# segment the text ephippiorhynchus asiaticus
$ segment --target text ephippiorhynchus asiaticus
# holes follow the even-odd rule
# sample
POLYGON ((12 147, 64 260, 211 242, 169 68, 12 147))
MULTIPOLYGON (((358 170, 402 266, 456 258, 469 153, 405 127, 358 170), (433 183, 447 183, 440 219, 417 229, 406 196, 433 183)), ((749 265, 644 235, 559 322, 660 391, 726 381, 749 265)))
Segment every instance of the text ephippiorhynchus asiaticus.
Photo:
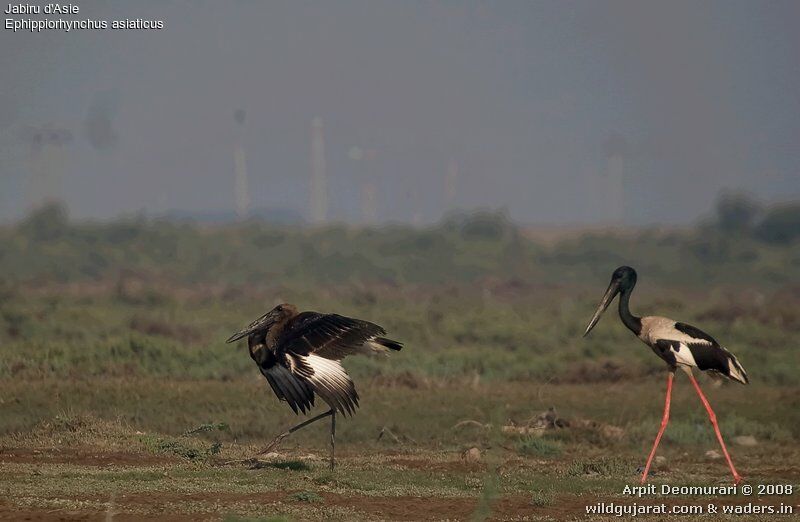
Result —
POLYGON ((641 482, 646 481, 652 460, 669 419, 670 403, 674 373, 678 366, 687 374, 707 411, 736 484, 742 480, 736 470, 725 445, 717 423, 716 416, 693 375, 692 368, 715 373, 746 385, 749 380, 744 369, 733 354, 721 346, 714 338, 693 326, 659 316, 637 317, 630 312, 629 299, 637 280, 637 274, 633 268, 623 266, 614 270, 609 287, 586 329, 584 337, 590 332, 616 295, 620 293, 619 312, 622 322, 660 357, 666 362, 669 367, 664 414, 661 425, 646 463, 641 482))
POLYGON ((293 304, 281 304, 229 338, 228 343, 247 337, 250 354, 278 398, 287 402, 295 413, 311 411, 317 394, 331 409, 303 422, 276 437, 260 454, 266 453, 275 447, 287 436, 297 430, 327 416, 331 416, 331 440, 330 467, 334 466, 336 412, 351 416, 358 406, 359 397, 352 381, 339 361, 350 354, 388 354, 389 350, 401 350, 402 344, 384 337, 386 331, 376 324, 335 314, 323 314, 311 311, 299 313, 293 304))

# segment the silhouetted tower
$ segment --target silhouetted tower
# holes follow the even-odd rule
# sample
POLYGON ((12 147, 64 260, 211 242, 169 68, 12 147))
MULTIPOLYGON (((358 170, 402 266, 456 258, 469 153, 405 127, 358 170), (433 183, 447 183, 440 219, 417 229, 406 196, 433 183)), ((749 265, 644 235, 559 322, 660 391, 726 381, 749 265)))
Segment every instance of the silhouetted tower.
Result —
POLYGON ((85 135, 92 147, 99 152, 107 152, 115 148, 121 138, 115 128, 114 122, 119 107, 119 93, 113 89, 95 93, 88 108, 84 126, 85 135))
POLYGON ((374 224, 378 218, 378 210, 377 206, 378 190, 374 175, 374 161, 378 155, 376 149, 363 149, 357 146, 353 146, 348 153, 349 158, 356 163, 355 172, 358 184, 360 188, 361 218, 362 223, 367 225, 374 224))
POLYGON ((312 223, 321 224, 327 220, 328 204, 328 190, 326 172, 325 152, 323 122, 321 118, 316 117, 312 120, 311 129, 311 218, 312 223))
POLYGON ((237 109, 234 113, 234 118, 236 122, 236 135, 234 149, 234 185, 233 189, 235 201, 235 206, 236 214, 239 219, 245 219, 248 215, 250 204, 250 200, 246 158, 244 149, 245 127, 244 128, 246 113, 244 109, 237 109))
POLYGON ((362 219, 364 223, 369 225, 377 223, 377 187, 373 179, 366 179, 362 187, 362 219))
POLYGON ((28 185, 28 207, 34 209, 47 204, 61 201, 62 197, 61 175, 66 163, 66 147, 72 140, 72 134, 69 130, 53 126, 45 126, 41 127, 28 127, 21 137, 29 145, 29 153, 30 175, 28 185))
POLYGON ((456 200, 458 179, 459 175, 459 165, 455 158, 450 158, 447 165, 446 173, 444 179, 444 202, 443 209, 445 212, 453 209, 456 200))
POLYGON ((607 182, 606 186, 607 196, 607 204, 609 209, 612 214, 609 217, 610 222, 616 225, 620 225, 624 223, 625 215, 625 159, 628 154, 628 146, 624 137, 618 134, 612 134, 606 141, 604 146, 607 160, 606 174, 607 182))

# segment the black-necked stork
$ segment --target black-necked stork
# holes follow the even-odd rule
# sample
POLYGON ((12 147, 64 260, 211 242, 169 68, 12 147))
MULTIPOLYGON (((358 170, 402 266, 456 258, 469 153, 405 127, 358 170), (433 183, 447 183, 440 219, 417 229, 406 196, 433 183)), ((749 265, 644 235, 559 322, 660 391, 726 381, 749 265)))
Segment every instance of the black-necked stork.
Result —
POLYGON ((616 295, 620 293, 619 306, 619 314, 622 322, 660 357, 666 362, 669 368, 664 412, 660 428, 646 463, 641 482, 645 484, 652 460, 669 419, 671 393, 675 369, 679 367, 687 374, 708 413, 710 420, 736 483, 741 482, 741 476, 737 473, 726 447, 719 429, 715 414, 693 375, 692 368, 719 374, 742 384, 748 384, 747 374, 735 356, 721 346, 714 338, 697 328, 688 324, 657 316, 637 317, 630 312, 629 305, 630 296, 637 280, 636 270, 627 266, 621 266, 614 271, 608 289, 587 327, 584 336, 591 331, 616 295))
POLYGON ((390 350, 400 351, 402 343, 383 337, 385 330, 376 324, 335 314, 323 314, 309 311, 300 313, 293 304, 280 304, 242 330, 231 336, 226 342, 230 343, 247 336, 249 352, 278 398, 287 402, 294 412, 306 414, 313 407, 316 393, 331 409, 303 422, 276 437, 260 454, 268 452, 290 434, 326 416, 331 416, 331 440, 330 467, 334 468, 335 432, 336 412, 352 416, 358 406, 359 397, 352 381, 340 363, 343 358, 352 354, 388 354, 390 350))

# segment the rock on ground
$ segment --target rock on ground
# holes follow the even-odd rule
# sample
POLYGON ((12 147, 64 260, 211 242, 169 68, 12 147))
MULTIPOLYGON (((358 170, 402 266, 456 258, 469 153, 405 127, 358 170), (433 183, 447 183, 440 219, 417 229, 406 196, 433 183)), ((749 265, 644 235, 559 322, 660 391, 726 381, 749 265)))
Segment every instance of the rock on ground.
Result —
POLYGON ((481 452, 477 447, 473 447, 466 450, 462 453, 462 460, 468 463, 476 463, 480 462, 482 457, 481 452))

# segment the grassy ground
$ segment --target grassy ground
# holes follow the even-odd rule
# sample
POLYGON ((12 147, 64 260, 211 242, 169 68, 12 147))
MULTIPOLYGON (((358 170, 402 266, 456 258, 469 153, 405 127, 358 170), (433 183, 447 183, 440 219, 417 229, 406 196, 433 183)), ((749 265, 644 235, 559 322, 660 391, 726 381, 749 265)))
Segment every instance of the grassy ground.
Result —
MULTIPOLYGON (((611 310, 588 339, 580 336, 605 288, 605 277, 593 287, 488 280, 469 285, 414 286, 374 285, 350 285, 308 288, 263 286, 238 287, 202 285, 178 286, 136 279, 107 282, 37 286, 7 286, 0 302, 0 377, 25 379, 50 377, 87 378, 98 376, 151 376, 184 379, 228 379, 250 373, 252 364, 242 345, 228 346, 223 340, 279 302, 294 302, 301 307, 352 315, 378 322, 411 349, 390 361, 356 358, 347 364, 356 377, 382 375, 387 379, 437 380, 466 378, 571 382, 635 379, 663 370, 649 349, 631 336, 611 310)), ((738 287, 712 286, 700 292, 689 287, 658 286, 645 279, 637 288, 632 303, 634 313, 666 315, 701 326, 733 351, 758 382, 780 385, 796 383, 797 360, 794 348, 800 340, 800 288, 791 285, 768 291, 754 285, 738 287)))
MULTIPOLYGON (((0 519, 59 520, 221 519, 238 520, 558 520, 586 518, 586 506, 603 502, 700 506, 792 504, 800 513, 800 392, 797 351, 800 340, 800 290, 796 282, 798 245, 769 246, 699 233, 691 237, 652 236, 630 239, 591 237, 546 247, 528 242, 503 220, 481 219, 425 231, 274 230, 249 224, 227 230, 203 230, 159 223, 84 224, 28 222, 17 229, 1 230, 0 275, 0 519), (632 307, 636 313, 666 315, 701 326, 736 354, 752 378, 748 387, 701 378, 740 472, 749 484, 790 484, 792 495, 631 497, 623 494, 624 485, 635 485, 660 420, 665 380, 663 364, 609 313, 586 340, 580 337, 613 268, 624 261, 641 269, 632 307), (363 398, 357 416, 337 422, 339 467, 327 470, 328 428, 323 421, 288 438, 278 453, 257 463, 244 461, 297 418, 273 396, 241 344, 225 345, 224 339, 278 302, 293 302, 303 308, 346 314, 377 322, 407 346, 389 359, 354 358, 344 361, 363 398), (522 424, 551 407, 569 424, 543 433, 519 435, 503 428, 522 424)), ((678 485, 729 484, 726 462, 706 452, 719 449, 705 413, 684 375, 677 375, 672 417, 651 482, 678 485)), ((680 520, 721 518, 683 515, 680 520)), ((791 519, 764 514, 762 520, 791 519)))
MULTIPOLYGON (((272 289, 254 290, 230 297, 225 290, 81 284, 52 286, 14 295, 0 306, 3 319, 0 376, 0 519, 103 519, 354 520, 559 520, 585 517, 585 507, 601 501, 622 504, 721 505, 749 503, 750 497, 623 496, 624 484, 635 484, 660 420, 665 380, 661 363, 609 315, 589 340, 580 340, 580 331, 593 306, 597 294, 566 288, 494 287, 317 288, 315 308, 349 313, 380 322, 408 345, 389 359, 346 360, 363 398, 357 416, 337 422, 339 466, 333 473, 326 468, 328 428, 324 421, 299 432, 261 464, 242 462, 298 417, 273 397, 241 345, 224 345, 222 339, 271 305, 272 289), (536 436, 505 434, 503 425, 521 424, 552 406, 571 425, 536 436), (464 459, 464 452, 474 447, 482 454, 476 463, 464 459)), ((792 377, 797 365, 792 349, 798 343, 793 293, 783 288, 761 299, 771 305, 752 305, 751 289, 714 288, 685 309, 679 297, 692 294, 684 288, 643 293, 639 309, 656 309, 701 324, 729 343, 750 372, 753 383, 747 387, 702 379, 739 469, 750 484, 790 484, 800 488, 800 388, 792 377), (736 444, 738 436, 755 437, 755 446, 736 444), (769 312, 777 303, 791 303, 787 311, 769 312)), ((671 422, 664 438, 653 482, 675 485, 727 484, 730 478, 724 460, 706 457, 706 451, 719 449, 705 413, 684 376, 678 374, 671 422)), ((758 497, 759 505, 798 504, 796 495, 758 497)), ((285 290, 277 299, 312 303, 309 292, 285 290)))
MULTIPOLYGON (((169 382, 139 378, 68 382, 6 383, 3 390, 3 411, 32 427, 5 435, 0 442, 0 518, 15 519, 24 515, 39 519, 115 518, 314 520, 415 520, 474 519, 557 520, 585 517, 585 506, 605 501, 629 504, 733 505, 747 502, 749 497, 680 496, 639 498, 622 495, 624 484, 637 484, 638 472, 658 424, 661 389, 645 384, 566 385, 484 384, 415 388, 370 384, 361 387, 364 402, 356 417, 338 422, 338 467, 331 473, 327 463, 327 425, 321 423, 302 431, 259 464, 237 461, 249 457, 280 428, 294 421, 293 415, 271 398, 256 379, 169 382), (505 435, 500 428, 509 418, 521 421, 553 404, 574 424, 583 417, 623 427, 624 435, 610 437, 591 427, 567 427, 538 437, 505 435), (479 462, 466 462, 462 452, 475 446, 482 452, 479 462), (37 422, 20 412, 33 412, 47 420, 37 422), (377 439, 384 426, 393 433, 377 439)), ((733 387, 708 390, 727 437, 757 433, 757 446, 730 445, 737 465, 749 484, 793 484, 795 493, 800 482, 799 451, 791 432, 777 433, 763 427, 771 415, 796 421, 798 388, 773 389, 756 385, 750 394, 733 387), (764 402, 781 405, 769 415, 760 406, 764 402)), ((659 453, 667 459, 658 466, 651 482, 675 485, 709 485, 730 483, 724 460, 706 458, 705 452, 717 447, 702 409, 684 379, 679 379, 674 401, 674 417, 659 453)), ((759 497, 759 505, 798 504, 800 495, 759 497)))

